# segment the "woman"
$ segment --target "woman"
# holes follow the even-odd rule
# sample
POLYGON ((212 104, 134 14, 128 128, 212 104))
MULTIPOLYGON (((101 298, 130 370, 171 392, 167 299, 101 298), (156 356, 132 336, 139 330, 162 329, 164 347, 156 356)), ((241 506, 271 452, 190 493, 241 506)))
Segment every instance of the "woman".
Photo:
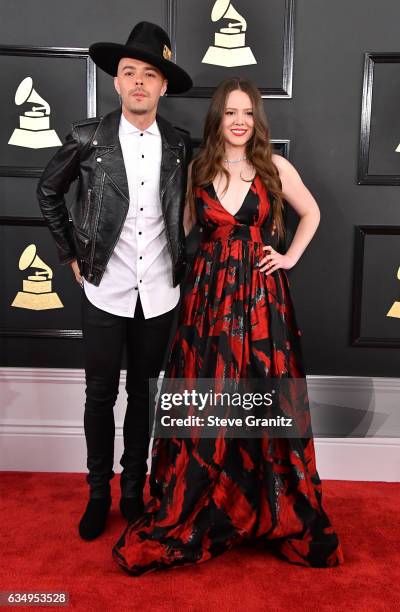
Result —
MULTIPOLYGON (((281 156, 272 153, 267 123, 260 94, 252 82, 235 78, 222 82, 215 91, 205 122, 203 148, 192 163, 184 222, 187 233, 196 221, 201 229, 202 240, 185 281, 178 325, 165 368, 165 378, 261 379, 288 378, 304 379, 300 341, 286 273, 297 262, 315 233, 320 217, 318 206, 293 166, 281 156), (283 198, 293 207, 301 218, 288 252, 282 254, 274 248, 284 236, 283 198)), ((290 562, 310 567, 330 567, 344 563, 341 545, 321 505, 322 489, 315 462, 312 434, 305 438, 270 437, 252 438, 202 437, 155 439, 150 480, 152 498, 143 517, 128 526, 113 550, 114 559, 131 574, 138 575, 155 569, 205 561, 246 540, 256 540, 268 546, 274 553, 290 562)), ((308 403, 304 414, 309 418, 308 403)))

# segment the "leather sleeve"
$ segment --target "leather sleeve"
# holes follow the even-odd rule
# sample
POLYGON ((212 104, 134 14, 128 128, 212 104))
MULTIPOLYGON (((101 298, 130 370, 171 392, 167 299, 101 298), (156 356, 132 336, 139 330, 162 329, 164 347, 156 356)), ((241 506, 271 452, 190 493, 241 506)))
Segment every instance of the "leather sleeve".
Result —
POLYGON ((72 234, 72 224, 70 223, 64 195, 69 189, 71 183, 79 177, 79 140, 75 127, 66 138, 65 142, 48 163, 39 181, 37 189, 37 196, 41 210, 56 243, 59 259, 62 264, 66 264, 77 258, 72 234))

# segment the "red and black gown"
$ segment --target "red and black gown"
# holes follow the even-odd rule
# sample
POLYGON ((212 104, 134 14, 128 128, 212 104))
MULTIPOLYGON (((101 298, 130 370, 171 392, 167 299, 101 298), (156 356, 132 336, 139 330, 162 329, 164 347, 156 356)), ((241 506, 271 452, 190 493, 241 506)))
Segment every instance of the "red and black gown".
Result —
MULTIPOLYGON (((127 527, 113 549, 113 557, 120 566, 132 575, 139 575, 152 570, 206 561, 242 542, 256 541, 286 561, 308 567, 334 567, 344 562, 341 544, 322 506, 322 486, 316 467, 314 444, 312 434, 307 438, 205 438, 154 438, 150 479, 151 499, 146 506, 144 515, 127 527)), ((256 267, 264 255, 263 244, 273 244, 272 228, 272 206, 260 178, 256 176, 238 212, 234 216, 221 205, 212 184, 196 191, 196 207, 202 238, 184 285, 177 328, 166 363, 165 378, 182 378, 305 377, 302 364, 301 333, 297 326, 286 272, 281 269, 267 275, 256 267)))

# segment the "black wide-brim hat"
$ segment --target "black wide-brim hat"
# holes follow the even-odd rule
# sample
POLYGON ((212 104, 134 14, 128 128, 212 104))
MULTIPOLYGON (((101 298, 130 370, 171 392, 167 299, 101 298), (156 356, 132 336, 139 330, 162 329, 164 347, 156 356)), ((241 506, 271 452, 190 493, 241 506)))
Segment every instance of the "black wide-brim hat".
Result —
POLYGON ((146 62, 159 69, 168 81, 167 93, 177 94, 185 92, 193 86, 192 78, 181 68, 172 61, 171 43, 167 33, 162 28, 155 24, 143 21, 137 24, 132 31, 125 45, 116 43, 100 42, 92 44, 89 48, 89 55, 97 66, 112 76, 116 76, 119 62, 125 56, 146 62))

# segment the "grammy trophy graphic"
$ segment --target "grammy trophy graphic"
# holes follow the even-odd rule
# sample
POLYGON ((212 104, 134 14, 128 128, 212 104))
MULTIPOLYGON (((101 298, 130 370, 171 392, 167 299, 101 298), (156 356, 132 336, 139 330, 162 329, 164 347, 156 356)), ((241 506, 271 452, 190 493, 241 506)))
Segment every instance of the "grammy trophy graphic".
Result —
POLYGON ((62 144, 55 130, 50 129, 50 106, 44 99, 40 97, 33 87, 33 82, 31 77, 26 77, 20 84, 17 89, 15 96, 15 105, 20 106, 26 102, 32 104, 32 109, 24 112, 19 118, 19 128, 15 128, 7 144, 23 147, 36 149, 45 148, 56 147, 62 144))
POLYGON ((257 62, 249 46, 245 46, 245 33, 247 29, 247 24, 245 19, 238 13, 229 0, 216 0, 212 10, 211 17, 212 22, 216 22, 222 19, 229 19, 228 27, 221 27, 220 31, 215 33, 214 42, 214 46, 209 47, 202 61, 204 63, 220 66, 229 67, 243 66, 257 63, 257 62))
POLYGON ((53 273, 51 269, 36 253, 36 246, 32 244, 25 248, 20 257, 19 264, 19 270, 26 270, 33 267, 35 270, 34 274, 23 280, 23 290, 18 292, 11 306, 34 310, 46 310, 50 309, 63 308, 63 304, 57 294, 52 291, 52 283, 53 273))

